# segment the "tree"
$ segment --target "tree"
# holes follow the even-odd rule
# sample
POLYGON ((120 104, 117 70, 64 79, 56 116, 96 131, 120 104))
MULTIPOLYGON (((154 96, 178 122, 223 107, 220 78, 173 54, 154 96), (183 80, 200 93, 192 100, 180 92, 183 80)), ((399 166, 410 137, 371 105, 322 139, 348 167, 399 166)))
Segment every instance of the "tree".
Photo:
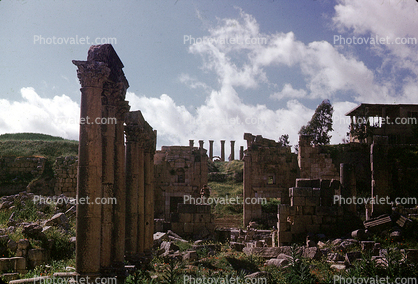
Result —
POLYGON ((316 109, 314 114, 306 126, 302 126, 299 132, 300 135, 308 135, 312 137, 311 143, 315 145, 325 145, 330 143, 331 134, 329 136, 329 132, 333 130, 332 125, 332 118, 333 108, 329 100, 324 100, 316 109))
POLYGON ((285 135, 281 135, 278 141, 278 143, 282 146, 288 146, 290 145, 289 136, 288 134, 283 134, 285 135))

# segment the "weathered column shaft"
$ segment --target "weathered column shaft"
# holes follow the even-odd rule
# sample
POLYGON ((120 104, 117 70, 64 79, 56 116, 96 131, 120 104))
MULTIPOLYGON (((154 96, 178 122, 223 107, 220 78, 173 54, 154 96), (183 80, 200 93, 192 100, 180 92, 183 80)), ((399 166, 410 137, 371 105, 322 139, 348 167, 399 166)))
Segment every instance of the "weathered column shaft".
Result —
POLYGON ((209 140, 209 155, 210 161, 213 161, 213 145, 214 141, 213 140, 209 140))
POLYGON ((189 140, 189 145, 192 149, 194 146, 194 140, 189 140))
POLYGON ((230 159, 232 162, 235 158, 234 153, 235 155, 234 145, 235 147, 235 141, 230 141, 231 146, 231 150, 230 159))
POLYGON ((204 145, 204 141, 203 140, 199 140, 199 148, 202 149, 203 149, 204 145))
POLYGON ((242 146, 240 146, 240 160, 242 160, 244 156, 244 147, 242 146))
POLYGON ((225 140, 221 140, 220 143, 221 141, 221 161, 225 161, 225 140))
POLYGON ((137 245, 138 240, 137 236, 138 230, 138 212, 139 182, 139 161, 138 157, 139 153, 139 141, 127 141, 126 154, 126 240, 125 242, 127 255, 132 255, 136 253, 138 248, 137 245))
POLYGON ((144 157, 145 189, 145 237, 144 250, 148 250, 152 248, 153 243, 154 217, 154 189, 153 182, 154 166, 152 156, 155 154, 151 152, 147 149, 144 154, 144 157))
POLYGON ((144 150, 141 146, 138 153, 138 174, 139 172, 138 181, 138 186, 139 184, 138 191, 138 230, 137 234, 138 242, 137 240, 138 245, 137 252, 141 254, 144 252, 145 242, 145 182, 144 177, 145 179, 144 150))
MULTIPOLYGON (((115 128, 115 124, 101 124, 102 132, 102 197, 109 201, 113 196, 114 172, 114 154, 115 128)), ((111 252, 112 230, 112 220, 113 206, 110 202, 108 203, 101 204, 102 211, 101 230, 101 246, 100 261, 102 267, 109 267, 111 264, 111 252)), ((102 105, 102 116, 108 118, 115 117, 116 111, 115 107, 110 105, 102 105)))
POLYGON ((77 205, 76 222, 76 270, 81 275, 89 275, 93 277, 98 277, 100 270, 101 230, 101 206, 94 203, 94 200, 102 195, 102 148, 101 125, 92 122, 97 118, 101 118, 102 114, 101 103, 101 96, 103 89, 103 84, 109 74, 110 70, 103 64, 94 63, 83 61, 73 61, 74 64, 78 66, 78 70, 77 74, 80 80, 81 86, 80 128, 79 143, 78 177, 77 182, 77 195, 80 201, 77 205))
POLYGON ((124 114, 129 108, 126 101, 121 101, 120 104, 121 104, 119 112, 117 116, 115 147, 115 173, 114 196, 118 202, 114 207, 113 221, 114 225, 112 243, 112 254, 113 262, 120 264, 124 262, 125 244, 125 225, 126 203, 126 197, 125 190, 126 186, 125 163, 125 153, 124 130, 124 114))

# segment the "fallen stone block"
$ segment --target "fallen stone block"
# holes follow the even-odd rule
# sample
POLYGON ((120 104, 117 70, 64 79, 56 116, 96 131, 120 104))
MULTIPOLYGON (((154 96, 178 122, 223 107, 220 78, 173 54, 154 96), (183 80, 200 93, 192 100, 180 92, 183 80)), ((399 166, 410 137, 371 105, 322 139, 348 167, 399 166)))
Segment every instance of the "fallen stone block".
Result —
POLYGON ((363 223, 366 229, 367 229, 371 232, 375 232, 382 231, 386 229, 388 229, 392 227, 392 221, 389 215, 381 215, 381 216, 368 220, 364 221, 363 223))
POLYGON ((291 246, 283 246, 279 247, 266 247, 260 248, 252 247, 254 248, 244 247, 243 252, 247 255, 257 255, 263 258, 267 259, 276 258, 279 254, 284 253, 288 255, 290 255, 291 250, 291 246))
POLYGON ((413 223, 411 219, 404 217, 406 216, 401 215, 396 222, 397 225, 402 228, 406 228, 412 224, 413 223))
POLYGON ((287 259, 276 259, 272 258, 274 259, 270 259, 265 262, 266 267, 267 266, 270 266, 283 267, 289 264, 289 260, 287 259))
POLYGON ((360 229, 358 230, 356 230, 351 233, 351 237, 355 239, 360 240, 362 241, 367 239, 367 235, 365 231, 366 230, 360 229))
POLYGON ((342 264, 332 264, 330 267, 330 268, 335 270, 339 272, 340 271, 346 270, 346 265, 342 264))
POLYGON ((313 260, 320 260, 322 255, 322 254, 319 248, 315 247, 305 247, 303 248, 302 257, 307 258, 313 260))
POLYGON ((154 246, 161 246, 159 245, 163 242, 161 241, 168 241, 169 239, 167 233, 161 232, 157 232, 153 234, 153 235, 154 246))

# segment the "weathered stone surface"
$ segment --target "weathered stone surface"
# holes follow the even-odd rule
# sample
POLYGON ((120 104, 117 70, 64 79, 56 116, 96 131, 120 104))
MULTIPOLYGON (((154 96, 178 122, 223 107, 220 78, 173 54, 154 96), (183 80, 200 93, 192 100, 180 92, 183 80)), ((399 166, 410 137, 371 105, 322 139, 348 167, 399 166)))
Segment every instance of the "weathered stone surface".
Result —
POLYGON ((168 241, 163 241, 160 246, 160 248, 164 250, 165 252, 174 251, 172 252, 179 250, 179 247, 173 243, 168 241))
POLYGON ((68 219, 64 213, 58 213, 54 215, 50 218, 50 219, 45 222, 45 225, 48 226, 55 226, 59 225, 65 228, 68 228, 69 224, 69 223, 68 219))
POLYGON ((315 260, 319 260, 321 258, 322 254, 319 248, 315 247, 304 247, 303 250, 302 256, 306 258, 307 258, 315 260))
POLYGON ((265 265, 270 266, 283 267, 289 264, 289 260, 288 259, 280 258, 282 259, 278 259, 272 258, 274 259, 270 259, 266 261, 265 265))
POLYGON ((242 252, 245 246, 245 244, 236 242, 230 242, 230 247, 235 250, 241 252, 242 252))
POLYGON ((337 271, 341 271, 346 270, 346 265, 342 264, 333 264, 329 267, 332 269, 335 269, 337 271))
POLYGON ((351 237, 355 239, 360 240, 362 241, 367 239, 367 235, 365 231, 366 230, 360 229, 355 231, 354 230, 351 234, 351 237))

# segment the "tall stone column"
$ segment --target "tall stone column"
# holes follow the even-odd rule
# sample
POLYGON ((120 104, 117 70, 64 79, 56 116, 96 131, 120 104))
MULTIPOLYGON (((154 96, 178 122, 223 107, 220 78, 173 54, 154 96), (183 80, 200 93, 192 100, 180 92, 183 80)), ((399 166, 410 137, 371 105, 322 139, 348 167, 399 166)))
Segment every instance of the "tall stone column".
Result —
POLYGON ((189 140, 189 145, 192 149, 194 146, 194 140, 189 140))
POLYGON ((144 169, 145 191, 145 233, 144 251, 150 250, 153 245, 154 221, 154 164, 153 159, 155 152, 155 146, 156 140, 154 137, 150 137, 150 139, 146 142, 144 154, 144 169))
POLYGON ((230 141, 231 146, 231 150, 230 159, 232 162, 235 158, 234 153, 235 155, 234 145, 235 147, 235 141, 230 141))
MULTIPOLYGON (((105 85, 104 91, 102 95, 102 118, 109 118, 107 123, 101 125, 102 135, 102 197, 108 199, 113 197, 114 176, 115 136, 115 132, 116 126, 111 119, 116 117, 116 111, 115 100, 118 96, 119 90, 116 85, 108 82, 105 85)), ((109 267, 111 264, 112 225, 113 204, 109 203, 101 204, 102 211, 101 226, 101 250, 100 257, 101 267, 109 267)))
POLYGON ((146 134, 142 133, 140 139, 141 143, 141 147, 139 148, 138 155, 138 174, 139 172, 138 181, 139 186, 138 191, 138 223, 137 242, 138 246, 137 249, 137 253, 141 255, 144 251, 145 243, 145 168, 144 147, 146 134))
POLYGON ((134 119, 133 111, 126 114, 126 124, 125 128, 126 138, 126 227, 125 248, 127 256, 131 256, 137 253, 138 249, 138 227, 139 221, 138 219, 139 215, 138 208, 140 183, 139 179, 141 167, 140 166, 141 161, 139 160, 140 144, 140 127, 134 119))
MULTIPOLYGON (((115 265, 123 265, 125 250, 125 226, 126 204, 126 184, 125 161, 124 121, 125 113, 129 111, 129 105, 127 101, 121 100, 119 103, 116 117, 117 119, 115 142, 115 173, 114 196, 118 203, 114 207, 113 221, 112 248, 112 260, 115 265)), ((125 97, 126 87, 123 91, 123 98, 125 97)))
POLYGON ((209 140, 209 155, 210 161, 213 161, 213 145, 214 141, 213 140, 209 140))
POLYGON ((203 140, 199 140, 199 149, 203 149, 204 145, 204 141, 203 140))
POLYGON ((77 205, 76 222, 76 270, 80 275, 94 278, 98 277, 100 272, 101 230, 101 206, 94 203, 94 200, 102 195, 102 140, 101 125, 94 123, 95 119, 102 117, 101 97, 103 90, 103 84, 109 78, 110 70, 104 62, 90 61, 73 61, 73 62, 78 68, 77 73, 81 86, 81 97, 80 122, 78 172, 77 187, 77 194, 79 202, 77 205))
POLYGON ((221 140, 220 143, 221 141, 221 161, 225 161, 225 140, 221 140))
POLYGON ((244 154, 244 147, 242 146, 240 146, 240 160, 243 160, 244 154))

